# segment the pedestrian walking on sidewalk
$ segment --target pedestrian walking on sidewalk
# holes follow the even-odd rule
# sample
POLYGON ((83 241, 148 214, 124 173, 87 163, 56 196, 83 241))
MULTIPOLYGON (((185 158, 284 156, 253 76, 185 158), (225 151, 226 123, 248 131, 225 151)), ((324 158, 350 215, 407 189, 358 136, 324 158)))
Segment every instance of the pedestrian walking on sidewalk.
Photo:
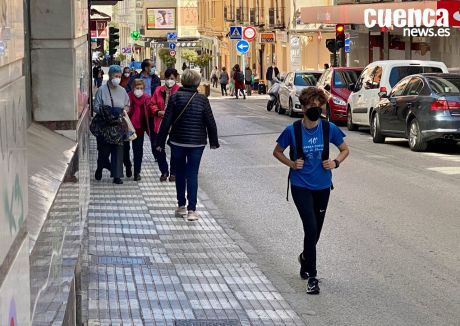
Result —
POLYGON ((246 92, 250 97, 252 94, 253 77, 253 73, 249 66, 247 66, 245 70, 245 82, 246 92))
POLYGON ((165 148, 163 147, 161 151, 155 151, 155 145, 165 113, 166 108, 172 95, 177 92, 180 87, 177 83, 178 73, 176 69, 172 68, 168 68, 165 72, 165 85, 157 88, 152 97, 151 115, 153 115, 154 123, 154 129, 151 130, 150 137, 152 149, 156 156, 161 174, 160 181, 163 182, 167 180, 169 175, 169 181, 172 182, 176 181, 175 170, 172 160, 169 168, 166 156, 165 148))
MULTIPOLYGON (((140 176, 143 157, 144 134, 149 131, 148 118, 150 110, 150 96, 145 91, 145 85, 143 79, 135 79, 132 84, 133 90, 128 94, 130 102, 130 108, 128 115, 136 131, 137 138, 132 141, 133 156, 134 164, 134 181, 140 181, 142 176, 140 176)), ((130 141, 124 143, 124 150, 123 159, 126 170, 126 175, 129 179, 132 175, 132 166, 130 158, 130 141)))
POLYGON ((123 73, 121 79, 120 86, 124 88, 127 92, 129 92, 128 85, 131 80, 131 74, 130 69, 129 67, 125 67, 124 69, 123 67, 123 73))
POLYGON ((239 92, 241 92, 243 96, 244 99, 246 99, 246 95, 244 91, 245 87, 244 81, 245 81, 244 73, 241 70, 240 65, 236 64, 233 69, 233 75, 235 94, 237 100, 239 97, 239 92))
POLYGON ((163 151, 168 133, 169 137, 168 143, 171 147, 171 152, 176 171, 176 189, 178 204, 176 215, 184 217, 187 221, 193 221, 200 218, 196 211, 198 184, 198 175, 201 158, 209 136, 211 150, 219 147, 217 128, 208 98, 204 95, 198 93, 197 89, 201 81, 199 73, 188 68, 183 74, 181 79, 183 87, 171 96, 165 114, 156 142, 156 150, 163 151))
POLYGON ((150 59, 145 59, 141 64, 141 72, 131 77, 131 81, 128 84, 127 90, 128 92, 132 90, 132 84, 135 79, 143 79, 145 86, 145 91, 150 97, 154 93, 155 89, 161 85, 161 81, 159 77, 155 74, 155 70, 152 63, 150 59))
MULTIPOLYGON (((124 88, 119 85, 121 80, 122 70, 120 66, 116 65, 112 65, 109 69, 109 79, 106 85, 99 88, 96 93, 93 105, 95 114, 114 117, 108 124, 121 124, 120 114, 122 116, 124 110, 128 111, 130 107, 129 97, 124 88), (105 111, 110 111, 107 115, 105 111)), ((95 180, 101 180, 104 167, 111 171, 111 175, 115 184, 122 184, 123 172, 123 143, 112 143, 109 135, 97 137, 97 145, 98 153, 97 168, 95 174, 95 180)))
POLYGON ((213 87, 217 88, 219 86, 217 86, 219 78, 218 74, 219 72, 218 68, 216 65, 211 72, 211 79, 213 86, 213 87))
POLYGON ((310 87, 302 90, 299 99, 304 115, 303 119, 297 121, 286 128, 279 137, 273 155, 281 162, 290 168, 289 178, 291 185, 292 196, 302 221, 304 232, 304 241, 303 252, 299 255, 298 260, 301 265, 300 272, 301 279, 307 279, 307 294, 318 294, 320 290, 318 285, 316 263, 316 245, 319 239, 327 208, 332 184, 332 169, 337 169, 350 153, 348 147, 344 140, 345 134, 332 123, 319 119, 322 111, 321 107, 327 103, 327 97, 321 89, 314 87, 310 87), (334 161, 329 159, 329 142, 337 146, 340 152, 334 161), (290 146, 290 157, 285 157, 284 150, 290 146))
POLYGON ((224 92, 226 97, 228 95, 227 90, 227 86, 229 82, 229 76, 226 70, 226 67, 223 67, 221 72, 220 75, 219 82, 221 86, 222 97, 224 94, 224 92))
POLYGON ((279 79, 279 74, 280 74, 279 70, 276 66, 274 62, 273 62, 271 66, 267 69, 266 76, 266 80, 268 81, 268 85, 270 88, 273 84, 273 80, 275 77, 279 79))

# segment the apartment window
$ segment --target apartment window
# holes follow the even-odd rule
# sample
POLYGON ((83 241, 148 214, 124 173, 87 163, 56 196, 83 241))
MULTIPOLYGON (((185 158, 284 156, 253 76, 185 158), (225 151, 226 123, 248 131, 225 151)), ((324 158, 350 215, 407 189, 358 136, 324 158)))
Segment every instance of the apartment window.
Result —
POLYGON ((273 8, 269 8, 269 25, 270 27, 274 27, 275 23, 275 9, 273 8))
POLYGON ((243 11, 242 9, 244 8, 240 7, 236 9, 236 19, 238 22, 242 22, 243 20, 243 11))
POLYGON ((250 15, 249 13, 250 19, 250 23, 253 25, 257 24, 256 23, 256 8, 251 8, 250 11, 250 15))

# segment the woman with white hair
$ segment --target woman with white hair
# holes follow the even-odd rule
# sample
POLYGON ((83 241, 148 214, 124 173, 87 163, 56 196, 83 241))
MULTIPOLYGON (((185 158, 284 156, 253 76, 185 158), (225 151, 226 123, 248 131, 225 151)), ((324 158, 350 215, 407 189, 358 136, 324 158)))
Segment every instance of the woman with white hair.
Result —
POLYGON ((209 101, 205 95, 198 93, 197 89, 201 81, 200 73, 190 69, 186 69, 181 77, 182 87, 172 95, 168 103, 163 120, 156 141, 156 150, 161 151, 164 147, 168 133, 169 135, 168 143, 171 148, 171 159, 174 163, 176 174, 176 189, 178 204, 175 214, 189 221, 199 220, 199 216, 196 211, 198 184, 198 174, 201 158, 209 136, 211 150, 219 147, 216 123, 211 108, 209 101))
POLYGON ((119 85, 121 80, 122 68, 116 64, 109 67, 109 81, 97 90, 93 105, 94 112, 102 117, 107 123, 102 126, 100 135, 97 138, 97 145, 98 153, 97 168, 95 174, 95 180, 101 180, 104 167, 111 171, 111 175, 115 184, 122 184, 123 170, 123 142, 119 140, 117 136, 110 133, 106 126, 114 127, 112 126, 123 123, 120 117, 124 114, 124 110, 129 111, 130 105, 129 97, 124 88, 119 85))

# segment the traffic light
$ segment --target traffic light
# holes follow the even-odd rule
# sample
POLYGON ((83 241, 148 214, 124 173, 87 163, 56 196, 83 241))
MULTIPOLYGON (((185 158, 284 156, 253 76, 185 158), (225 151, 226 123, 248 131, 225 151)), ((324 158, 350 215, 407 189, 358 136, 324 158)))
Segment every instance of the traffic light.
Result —
POLYGON ((336 40, 334 39, 327 39, 326 42, 326 46, 328 50, 332 53, 336 53, 336 40))
POLYGON ((114 27, 110 27, 109 30, 109 55, 112 56, 117 52, 117 49, 119 45, 119 29, 114 27))
POLYGON ((336 45, 337 49, 343 48, 345 44, 345 29, 343 24, 337 24, 336 27, 336 45))

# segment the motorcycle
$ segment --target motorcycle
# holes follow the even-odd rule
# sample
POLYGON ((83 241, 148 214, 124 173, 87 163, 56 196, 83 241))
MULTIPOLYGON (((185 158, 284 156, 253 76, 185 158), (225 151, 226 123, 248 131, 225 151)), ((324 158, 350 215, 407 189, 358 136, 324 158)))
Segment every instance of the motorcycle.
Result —
POLYGON ((275 106, 275 111, 277 111, 280 105, 279 98, 279 91, 281 84, 279 80, 276 77, 272 79, 272 86, 269 88, 268 93, 270 97, 269 101, 267 103, 267 111, 271 111, 275 106))

